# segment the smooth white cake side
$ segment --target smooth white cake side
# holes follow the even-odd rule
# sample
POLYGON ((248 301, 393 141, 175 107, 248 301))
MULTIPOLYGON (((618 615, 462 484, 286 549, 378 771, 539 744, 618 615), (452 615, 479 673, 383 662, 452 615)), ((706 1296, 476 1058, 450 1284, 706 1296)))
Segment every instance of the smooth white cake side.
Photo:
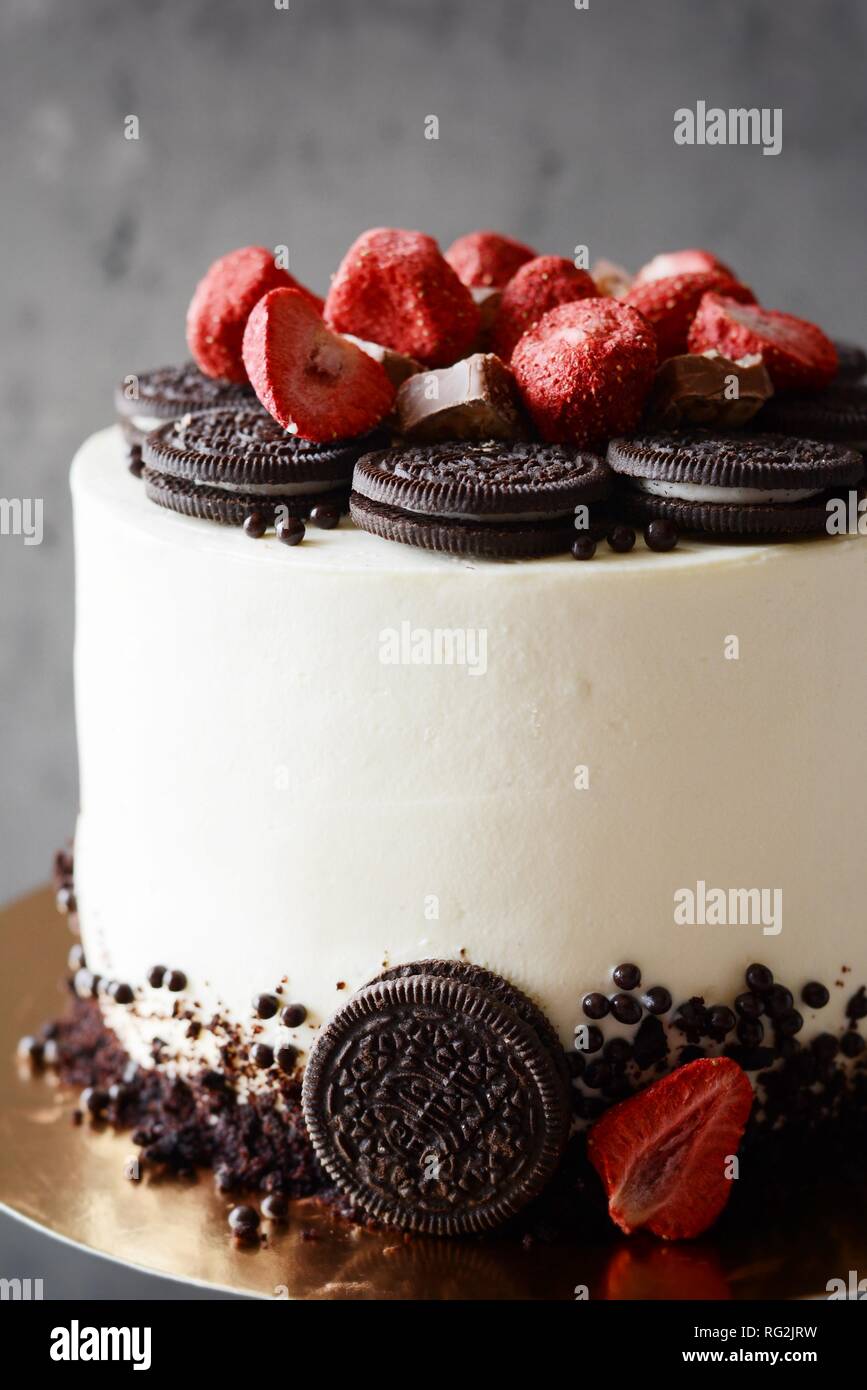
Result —
MULTIPOLYGON (((766 962, 794 992, 808 1035, 840 1027, 845 1002, 867 977, 863 913, 867 676, 863 639, 867 546, 857 537, 764 547, 682 544, 670 555, 600 552, 590 564, 560 558, 519 564, 464 562, 381 541, 343 524, 292 549, 159 509, 125 468, 119 432, 110 428, 86 441, 73 464, 77 619, 75 669, 82 805, 76 838, 76 889, 89 967, 140 988, 154 963, 182 969, 204 1017, 217 1007, 247 1026, 252 996, 285 982, 282 999, 304 1002, 317 1026, 383 966, 428 956, 461 956, 497 971, 534 996, 570 1046, 585 991, 612 993, 611 968, 625 960, 643 968, 643 986, 667 985, 677 1004, 690 995, 731 1004, 750 961, 766 962), (782 931, 767 936, 760 925, 675 925, 674 893, 701 880, 709 887, 782 889, 782 931), (382 664, 384 633, 403 626, 486 632, 486 667, 382 664), (815 1013, 799 1002, 800 987, 813 978, 830 987, 830 1006, 815 1013), (730 637, 739 641, 739 660, 725 659, 730 637), (574 786, 580 766, 588 768, 589 788, 574 786)), ((135 1009, 105 1005, 126 1046, 143 1059, 177 997, 146 988, 135 1009)), ((311 1044, 309 1023, 289 1035, 272 1020, 259 1036, 311 1044)))

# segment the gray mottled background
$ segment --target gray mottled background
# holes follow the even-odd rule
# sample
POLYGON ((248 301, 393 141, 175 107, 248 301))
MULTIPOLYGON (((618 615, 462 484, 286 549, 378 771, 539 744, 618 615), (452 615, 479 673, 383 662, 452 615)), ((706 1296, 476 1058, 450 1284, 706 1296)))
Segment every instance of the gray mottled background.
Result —
MULTIPOLYGON (((0 900, 44 880, 51 851, 70 831, 77 804, 71 680, 73 552, 66 478, 69 459, 84 435, 109 420, 115 379, 182 354, 184 311, 194 283, 213 257, 241 243, 288 244, 295 273, 321 291, 349 241, 369 225, 417 226, 447 241, 477 226, 505 229, 545 251, 570 255, 576 243, 634 267, 657 250, 706 244, 736 268, 766 304, 814 317, 836 334, 867 338, 864 249, 867 148, 867 7, 851 0, 591 0, 588 12, 568 0, 294 0, 281 12, 271 0, 5 0, 0 14, 0 108, 2 496, 44 497, 46 532, 41 548, 0 536, 0 690, 3 792, 0 831, 0 900), (703 98, 709 105, 783 108, 783 152, 771 159, 754 148, 679 148, 673 143, 673 111, 703 98), (124 140, 124 117, 139 116, 141 140, 124 140), (439 116, 440 140, 424 139, 425 116, 439 116)), ((130 710, 130 738, 147 737, 142 711, 130 710)))

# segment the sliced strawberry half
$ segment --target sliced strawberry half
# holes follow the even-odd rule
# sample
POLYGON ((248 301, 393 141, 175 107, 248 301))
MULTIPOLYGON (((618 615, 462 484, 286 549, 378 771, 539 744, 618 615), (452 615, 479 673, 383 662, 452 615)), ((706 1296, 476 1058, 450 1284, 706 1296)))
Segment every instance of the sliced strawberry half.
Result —
POLYGON ((639 310, 652 325, 656 334, 660 361, 686 352, 689 329, 704 295, 711 291, 718 291, 739 302, 755 303, 755 297, 750 289, 731 278, 727 272, 710 271, 697 273, 685 273, 653 280, 640 285, 633 285, 622 297, 622 301, 639 310))
POLYGON ((805 389, 820 389, 833 379, 838 369, 837 351, 832 341, 815 324, 789 314, 752 305, 736 303, 725 290, 719 293, 707 293, 702 299, 691 325, 688 342, 689 352, 698 353, 714 348, 731 359, 760 352, 776 390, 805 389))
POLYGON ((380 421, 392 405, 396 391, 382 365, 352 343, 328 329, 307 296, 296 289, 274 289, 259 300, 248 319, 243 340, 243 360, 252 385, 262 405, 287 430, 319 443, 364 434, 380 421))
POLYGON ((729 1158, 736 1154, 753 1102, 753 1089, 744 1071, 730 1058, 699 1059, 672 1072, 632 1098, 613 1106, 592 1128, 588 1137, 588 1155, 606 1187, 611 1219, 627 1234, 642 1227, 665 1239, 688 1239, 700 1235, 718 1218, 730 1197, 732 1178, 726 1172, 729 1158))
POLYGON ((654 257, 637 272, 633 283, 637 285, 660 279, 683 274, 714 272, 722 273, 731 278, 736 278, 731 270, 713 254, 697 247, 666 253, 660 253, 654 257))

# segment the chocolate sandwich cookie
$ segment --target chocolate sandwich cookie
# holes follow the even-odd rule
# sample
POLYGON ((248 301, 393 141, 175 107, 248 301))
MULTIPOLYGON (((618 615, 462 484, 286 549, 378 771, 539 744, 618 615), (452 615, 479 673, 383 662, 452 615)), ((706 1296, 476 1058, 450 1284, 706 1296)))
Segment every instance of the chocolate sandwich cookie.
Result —
POLYGON ((867 351, 854 344, 835 340, 834 344, 838 357, 838 369, 835 381, 840 382, 849 382, 858 381, 867 374, 867 351))
POLYGON ((545 555, 567 550, 575 538, 576 510, 603 501, 610 491, 611 474, 604 460, 593 454, 555 445, 487 443, 446 443, 425 447, 407 447, 366 454, 355 467, 350 505, 351 516, 359 527, 383 538, 456 555, 509 559, 545 555))
POLYGON ((692 433, 653 435, 611 441, 607 459, 622 481, 621 507, 629 517, 642 524, 658 519, 671 520, 679 530, 730 537, 757 537, 780 540, 825 531, 828 517, 827 501, 860 478, 864 465, 858 452, 837 445, 779 435, 719 435, 699 430, 692 433))
POLYGON ((353 466, 361 453, 382 439, 373 435, 321 445, 297 437, 284 430, 270 415, 259 409, 219 410, 185 416, 148 434, 143 444, 144 477, 148 496, 156 503, 191 516, 231 525, 243 525, 252 512, 265 527, 274 523, 279 508, 285 517, 307 517, 317 504, 345 511, 353 466))
POLYGON ((407 1230, 447 1236, 482 1232, 501 1224, 541 1191, 558 1166, 569 1131, 570 1090, 548 1047, 531 1023, 507 1002, 509 988, 483 988, 482 973, 474 981, 428 970, 422 961, 413 975, 379 979, 356 993, 323 1030, 311 1051, 303 1081, 303 1116, 320 1165, 356 1208, 371 1218, 407 1230))
POLYGON ((187 414, 226 408, 260 408, 251 386, 206 377, 192 361, 178 366, 168 366, 129 376, 116 386, 114 396, 116 412, 127 443, 130 464, 141 460, 141 444, 146 434, 166 423, 187 414))
POLYGON ((867 451, 867 385, 854 382, 838 382, 818 392, 807 394, 781 393, 771 398, 754 420, 752 428, 847 445, 863 452, 867 451))

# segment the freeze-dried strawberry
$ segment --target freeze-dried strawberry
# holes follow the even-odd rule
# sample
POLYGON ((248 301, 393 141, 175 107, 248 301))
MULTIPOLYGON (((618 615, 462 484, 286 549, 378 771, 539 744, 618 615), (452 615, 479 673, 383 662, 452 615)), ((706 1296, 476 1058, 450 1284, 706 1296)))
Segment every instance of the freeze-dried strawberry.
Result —
POLYGON ((656 342, 653 330, 637 310, 610 298, 588 298, 551 309, 519 342, 510 362, 526 406, 545 441, 595 447, 616 435, 630 432, 637 425, 654 377, 657 359, 656 342))
POLYGON ((576 268, 571 260, 555 256, 541 256, 524 263, 504 288, 493 328, 492 350, 508 363, 517 343, 525 331, 539 321, 547 311, 561 304, 599 295, 594 281, 586 271, 576 268))
POLYGON ((214 261, 196 288, 187 313, 186 328, 188 346, 196 363, 205 375, 237 382, 245 382, 247 377, 242 358, 242 341, 247 318, 258 300, 270 290, 283 287, 297 289, 321 314, 323 301, 299 284, 288 271, 277 266, 272 252, 262 247, 250 246, 237 249, 214 261))
POLYGON ((332 281, 324 312, 326 322, 336 330, 385 345, 431 366, 449 365, 472 351, 478 333, 479 312, 471 294, 442 255, 434 239, 419 232, 377 227, 362 234, 347 252, 332 281))
POLYGON ((834 343, 815 324, 789 314, 737 302, 726 292, 704 294, 690 329, 688 344, 690 352, 698 353, 714 347, 731 359, 759 352, 776 390, 821 389, 837 375, 838 357, 834 343))
POLYGON ((263 296, 250 314, 243 339, 243 359, 251 383, 262 405, 285 429, 318 443, 363 434, 377 424, 390 409, 396 392, 382 365, 356 346, 327 327, 307 296, 294 289, 276 289, 263 296))
POLYGON ((676 275, 709 272, 720 272, 733 279, 737 278, 731 270, 713 254, 703 249, 691 248, 672 252, 657 254, 637 272, 633 283, 636 285, 663 278, 669 278, 676 275))
POLYGON ((753 1103, 754 1091, 744 1071, 729 1057, 702 1058, 678 1068, 636 1095, 612 1107, 588 1132, 588 1155, 606 1187, 611 1219, 627 1234, 643 1227, 666 1239, 689 1239, 700 1235, 719 1217, 732 1191, 731 1159, 736 1155, 753 1103))
POLYGON ((472 287, 478 286, 500 288, 506 284, 523 264, 538 255, 533 249, 513 239, 489 230, 478 230, 460 237, 446 250, 445 257, 463 283, 472 287))
POLYGON ((711 291, 718 291, 740 302, 755 303, 753 292, 731 278, 727 272, 710 271, 706 272, 682 274, 635 285, 623 296, 623 301, 639 310, 652 325, 656 333, 660 361, 672 356, 686 352, 689 328, 704 294, 711 291))

